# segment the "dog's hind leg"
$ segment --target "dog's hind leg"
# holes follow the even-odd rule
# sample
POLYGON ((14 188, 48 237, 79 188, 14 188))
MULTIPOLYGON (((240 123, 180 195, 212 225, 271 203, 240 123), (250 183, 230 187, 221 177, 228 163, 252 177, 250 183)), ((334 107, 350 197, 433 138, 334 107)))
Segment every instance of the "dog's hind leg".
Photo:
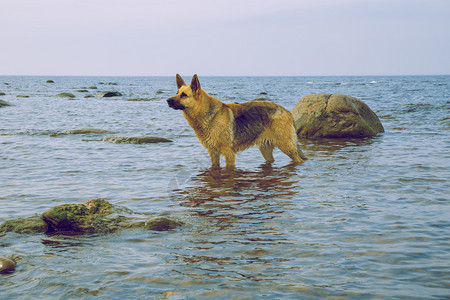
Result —
POLYGON ((300 155, 299 154, 297 145, 293 145, 292 143, 290 143, 286 144, 278 145, 278 147, 281 151, 287 155, 295 162, 300 163, 304 161, 300 155))
POLYGON ((273 152, 274 148, 275 147, 271 144, 266 143, 262 143, 258 145, 260 151, 267 163, 271 163, 274 162, 273 152))
POLYGON ((301 159, 306 160, 308 159, 305 154, 304 154, 300 148, 299 144, 297 144, 297 152, 301 159))

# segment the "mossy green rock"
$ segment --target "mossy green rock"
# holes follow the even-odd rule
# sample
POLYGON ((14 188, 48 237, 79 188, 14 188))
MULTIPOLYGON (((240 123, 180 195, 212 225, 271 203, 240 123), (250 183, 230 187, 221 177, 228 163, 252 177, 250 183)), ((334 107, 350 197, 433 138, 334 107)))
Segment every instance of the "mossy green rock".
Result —
POLYGON ((12 260, 8 258, 4 257, 0 257, 0 274, 8 273, 14 271, 15 267, 16 267, 16 263, 12 260))
POLYGON ((2 100, 0 100, 0 101, 0 107, 6 106, 10 106, 12 105, 7 102, 2 100))
POLYGON ((107 97, 113 97, 122 96, 122 94, 118 92, 108 91, 102 91, 104 92, 99 92, 95 95, 98 97, 104 98, 107 97))
POLYGON ((337 94, 311 94, 302 97, 292 111, 296 131, 299 138, 315 139, 320 138, 361 138, 374 136, 379 133, 385 131, 381 122, 374 112, 361 100, 347 95, 337 94))
POLYGON ((84 128, 82 129, 64 130, 64 131, 52 134, 50 135, 53 137, 55 137, 63 135, 68 135, 87 134, 100 134, 113 133, 110 131, 101 129, 89 128, 84 128))
POLYGON ((46 83, 54 83, 54 81, 52 80, 47 80, 46 83))
POLYGON ((7 95, 5 93, 1 92, 0 91, 0 96, 2 96, 7 95))
POLYGON ((143 227, 143 228, 148 230, 161 231, 166 231, 174 229, 183 225, 184 224, 178 221, 174 220, 173 220, 163 217, 159 217, 146 221, 143 227))
POLYGON ((109 219, 105 217, 114 213, 113 207, 110 203, 103 199, 93 199, 84 204, 69 204, 56 206, 44 212, 43 219, 48 225, 50 230, 57 231, 71 231, 83 233, 110 232, 117 230, 112 225, 118 220, 109 219))
POLYGON ((184 224, 183 223, 164 217, 157 217, 146 221, 147 216, 142 214, 137 214, 125 207, 113 205, 104 199, 93 199, 83 204, 70 204, 60 205, 49 209, 41 216, 37 216, 25 219, 20 219, 7 221, 0 225, 0 233, 11 232, 24 234, 39 233, 75 234, 104 233, 112 233, 120 230, 133 229, 143 229, 159 231, 164 231, 174 229, 184 224))
POLYGON ((54 96, 58 97, 69 98, 74 98, 75 96, 74 94, 70 93, 61 93, 54 96))
POLYGON ((121 136, 115 135, 109 135, 104 138, 103 141, 118 144, 122 143, 129 144, 135 144, 156 143, 163 143, 172 142, 171 140, 159 137, 150 136, 128 137, 121 136))
POLYGON ((35 216, 28 218, 22 218, 11 220, 6 221, 0 225, 0 233, 12 232, 22 234, 30 234, 48 232, 48 226, 46 222, 44 222, 41 216, 35 216))

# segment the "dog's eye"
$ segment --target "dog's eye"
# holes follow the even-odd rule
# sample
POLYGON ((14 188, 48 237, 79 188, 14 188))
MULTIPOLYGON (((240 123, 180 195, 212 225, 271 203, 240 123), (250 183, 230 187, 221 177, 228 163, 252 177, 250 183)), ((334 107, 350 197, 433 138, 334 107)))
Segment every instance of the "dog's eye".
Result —
POLYGON ((186 95, 183 91, 180 96, 182 98, 183 98, 187 97, 187 93, 186 95))

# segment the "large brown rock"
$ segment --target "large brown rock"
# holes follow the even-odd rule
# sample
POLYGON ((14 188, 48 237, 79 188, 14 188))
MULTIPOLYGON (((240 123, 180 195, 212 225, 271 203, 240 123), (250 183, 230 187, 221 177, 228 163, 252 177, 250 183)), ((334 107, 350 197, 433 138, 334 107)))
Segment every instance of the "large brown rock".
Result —
POLYGON ((298 137, 311 139, 322 138, 360 138, 373 136, 385 131, 379 119, 373 111, 361 100, 347 95, 337 94, 311 94, 302 97, 292 111, 295 126, 298 137))

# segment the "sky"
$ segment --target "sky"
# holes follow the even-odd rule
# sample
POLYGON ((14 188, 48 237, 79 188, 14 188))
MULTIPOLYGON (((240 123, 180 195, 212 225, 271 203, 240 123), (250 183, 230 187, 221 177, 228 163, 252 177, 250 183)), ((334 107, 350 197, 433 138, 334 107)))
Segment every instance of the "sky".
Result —
POLYGON ((195 73, 204 76, 283 76, 386 75, 450 75, 450 0, 157 0, 0 0, 0 75, 161 76, 172 76, 177 73, 190 75, 195 73))

